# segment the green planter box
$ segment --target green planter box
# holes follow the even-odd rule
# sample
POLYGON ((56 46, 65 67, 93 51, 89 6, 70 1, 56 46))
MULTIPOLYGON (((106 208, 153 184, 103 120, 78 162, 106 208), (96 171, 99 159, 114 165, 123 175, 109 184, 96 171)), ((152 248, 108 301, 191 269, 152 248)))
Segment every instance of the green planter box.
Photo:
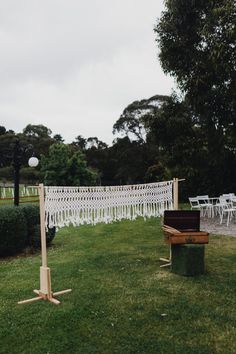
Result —
POLYGON ((193 276, 197 275, 204 274, 205 270, 204 253, 205 255, 205 245, 195 244, 186 244, 182 245, 171 245, 172 257, 172 262, 171 271, 177 274, 187 276, 193 276))

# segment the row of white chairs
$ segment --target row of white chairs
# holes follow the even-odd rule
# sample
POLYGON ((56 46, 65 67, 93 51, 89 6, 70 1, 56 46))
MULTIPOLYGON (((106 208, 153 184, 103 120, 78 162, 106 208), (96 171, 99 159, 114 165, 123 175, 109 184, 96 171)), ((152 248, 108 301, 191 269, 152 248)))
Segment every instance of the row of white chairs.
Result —
POLYGON ((224 223, 223 222, 224 216, 226 216, 227 220, 227 227, 235 214, 236 216, 236 197, 234 193, 230 193, 226 194, 223 194, 219 197, 210 198, 208 195, 204 195, 195 197, 190 197, 189 200, 191 207, 191 209, 199 209, 202 216, 214 217, 215 215, 219 215, 220 217, 220 224, 224 223))

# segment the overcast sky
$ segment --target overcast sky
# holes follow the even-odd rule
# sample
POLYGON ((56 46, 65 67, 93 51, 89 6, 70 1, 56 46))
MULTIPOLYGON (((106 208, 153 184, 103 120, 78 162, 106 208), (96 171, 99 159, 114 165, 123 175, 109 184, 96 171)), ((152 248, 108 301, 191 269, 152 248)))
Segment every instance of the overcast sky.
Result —
POLYGON ((158 50, 153 29, 163 8, 163 0, 5 0, 0 0, 0 124, 19 133, 28 124, 43 124, 50 128, 54 134, 60 134, 69 143, 78 135, 86 137, 95 136, 109 144, 113 141, 112 127, 126 106, 135 100, 151 97, 156 94, 170 94, 174 84, 173 79, 164 75, 157 58, 158 50))

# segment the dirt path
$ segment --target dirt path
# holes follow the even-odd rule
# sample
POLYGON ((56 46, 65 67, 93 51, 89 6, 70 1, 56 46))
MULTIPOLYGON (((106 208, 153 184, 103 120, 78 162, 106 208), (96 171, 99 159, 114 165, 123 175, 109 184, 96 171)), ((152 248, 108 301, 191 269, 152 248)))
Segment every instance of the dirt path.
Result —
POLYGON ((228 227, 227 228, 226 221, 224 221, 220 226, 220 221, 218 217, 216 218, 201 218, 201 222, 200 229, 202 231, 206 231, 213 234, 217 234, 223 235, 232 236, 236 237, 236 221, 234 220, 231 221, 228 227))

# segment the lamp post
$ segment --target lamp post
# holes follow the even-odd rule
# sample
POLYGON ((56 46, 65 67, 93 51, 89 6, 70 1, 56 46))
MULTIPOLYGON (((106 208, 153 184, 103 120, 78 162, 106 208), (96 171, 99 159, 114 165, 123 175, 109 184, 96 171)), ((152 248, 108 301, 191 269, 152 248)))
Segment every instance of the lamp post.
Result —
MULTIPOLYGON (((12 163, 14 171, 14 205, 17 206, 19 205, 19 191, 20 175, 20 171, 23 154, 33 146, 29 146, 26 148, 22 148, 20 145, 19 140, 16 140, 13 150, 13 163, 12 163)), ((35 167, 37 166, 39 162, 37 158, 35 157, 31 157, 28 162, 29 166, 31 167, 35 167)))

